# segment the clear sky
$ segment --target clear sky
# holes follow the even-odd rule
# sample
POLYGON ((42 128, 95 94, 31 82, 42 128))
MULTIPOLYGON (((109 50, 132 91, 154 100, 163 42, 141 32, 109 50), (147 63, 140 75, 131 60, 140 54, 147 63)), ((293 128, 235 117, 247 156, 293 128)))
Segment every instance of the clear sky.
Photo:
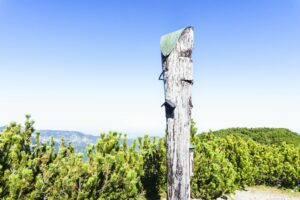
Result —
POLYGON ((77 130, 95 134, 102 131, 115 130, 134 136, 146 133, 153 135, 163 135, 165 127, 164 109, 160 107, 164 100, 163 82, 157 80, 161 70, 159 40, 161 35, 189 25, 195 26, 195 48, 193 53, 194 69, 193 104, 193 117, 201 131, 232 127, 285 127, 300 132, 300 0, 214 0, 176 1, 146 0, 126 1, 58 0, 0 0, 0 126, 5 125, 11 121, 23 122, 26 113, 30 113, 35 120, 37 129, 52 129, 77 130))

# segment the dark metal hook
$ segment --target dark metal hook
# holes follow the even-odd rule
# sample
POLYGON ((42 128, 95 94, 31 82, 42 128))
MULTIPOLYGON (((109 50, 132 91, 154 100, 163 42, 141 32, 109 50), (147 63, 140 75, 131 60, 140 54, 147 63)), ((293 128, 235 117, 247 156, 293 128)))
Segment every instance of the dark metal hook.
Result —
POLYGON ((180 80, 188 83, 192 85, 193 85, 194 82, 192 81, 194 80, 190 80, 182 79, 180 80))
POLYGON ((165 75, 163 74, 167 71, 165 70, 163 70, 160 75, 158 79, 158 80, 162 80, 165 81, 165 79, 161 77, 165 75))

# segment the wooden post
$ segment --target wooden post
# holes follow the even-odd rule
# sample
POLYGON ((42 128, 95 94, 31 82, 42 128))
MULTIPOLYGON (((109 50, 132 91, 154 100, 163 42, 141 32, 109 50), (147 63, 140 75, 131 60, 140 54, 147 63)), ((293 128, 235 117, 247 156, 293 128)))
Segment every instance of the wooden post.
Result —
POLYGON ((162 56, 162 73, 159 79, 164 80, 165 97, 165 101, 164 105, 166 110, 167 138, 167 200, 185 200, 190 199, 190 164, 189 155, 190 137, 191 115, 192 103, 191 99, 193 79, 193 73, 192 58, 191 58, 194 40, 193 27, 187 27, 185 28, 162 36, 160 41, 162 56))

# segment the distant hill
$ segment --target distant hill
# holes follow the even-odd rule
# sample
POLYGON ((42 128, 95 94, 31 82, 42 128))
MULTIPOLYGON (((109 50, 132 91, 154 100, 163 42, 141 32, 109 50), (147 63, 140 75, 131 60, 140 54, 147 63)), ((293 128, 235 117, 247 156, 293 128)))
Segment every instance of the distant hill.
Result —
MULTIPOLYGON (((86 134, 78 131, 74 131, 54 130, 38 130, 40 133, 40 141, 43 143, 49 143, 52 136, 55 144, 55 148, 56 152, 57 152, 61 142, 61 140, 63 137, 66 145, 70 142, 71 142, 76 152, 82 152, 84 155, 84 159, 86 159, 86 147, 90 144, 95 144, 100 137, 101 136, 97 136, 86 134)), ((127 143, 128 143, 129 146, 133 141, 133 139, 128 139, 127 143)), ((0 134, 5 128, 5 126, 1 126, 3 127, 0 127, 0 134)), ((32 142, 34 142, 35 134, 35 132, 32 136, 32 142)))
MULTIPOLYGON (((279 144, 285 142, 288 144, 293 144, 300 147, 300 135, 288 129, 282 128, 230 128, 209 132, 219 137, 224 137, 227 135, 234 134, 239 136, 243 138, 250 138, 257 142, 264 144, 279 144)), ((46 143, 50 142, 50 138, 53 137, 54 139, 56 152, 60 144, 62 136, 66 143, 71 142, 74 147, 76 152, 83 152, 86 159, 86 148, 88 144, 95 144, 99 136, 89 135, 81 132, 75 131, 51 130, 39 130, 40 134, 40 141, 46 143)), ((128 146, 132 143, 133 139, 128 139, 128 146)), ((0 127, 0 132, 2 132, 5 127, 0 127)), ((32 141, 34 141, 35 133, 32 137, 32 141)), ((201 133, 199 136, 201 137, 201 133)))
POLYGON ((5 128, 5 126, 1 126, 3 127, 0 127, 0 132, 2 132, 5 128))
POLYGON ((243 138, 250 138, 257 142, 264 144, 269 144, 267 145, 273 144, 277 145, 283 142, 285 142, 288 144, 293 144, 297 146, 300 146, 300 136, 299 134, 288 129, 282 128, 230 128, 226 129, 223 129, 215 131, 210 131, 215 135, 221 137, 225 137, 226 135, 233 134, 237 135, 243 138))
MULTIPOLYGON (((49 143, 51 138, 52 137, 53 137, 55 144, 57 150, 59 145, 61 142, 61 140, 63 137, 66 144, 70 142, 71 142, 74 147, 76 152, 80 152, 85 153, 86 148, 88 144, 95 144, 99 136, 95 136, 82 133, 83 132, 73 131, 53 130, 39 130, 40 134, 40 141, 44 143, 49 143)), ((33 134, 32 139, 34 141, 35 134, 33 134)))
MULTIPOLYGON (((82 133, 83 132, 74 131, 54 130, 38 130, 40 133, 40 141, 43 143, 49 143, 51 138, 52 137, 53 137, 55 145, 55 150, 57 151, 61 142, 62 137, 67 145, 70 141, 74 147, 76 152, 80 152, 84 153, 84 157, 85 155, 86 148, 88 144, 95 144, 99 136, 95 136, 82 133)), ((0 128, 0 132, 2 132, 5 128, 5 126, 1 127, 0 128)), ((35 132, 32 136, 32 140, 34 143, 35 134, 35 132)))

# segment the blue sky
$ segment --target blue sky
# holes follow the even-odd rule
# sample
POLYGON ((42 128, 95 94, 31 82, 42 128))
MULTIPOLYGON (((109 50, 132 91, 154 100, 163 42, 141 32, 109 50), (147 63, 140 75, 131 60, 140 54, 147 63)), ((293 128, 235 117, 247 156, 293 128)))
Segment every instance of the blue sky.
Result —
POLYGON ((115 130, 134 136, 146 133, 153 135, 163 135, 165 126, 164 109, 159 106, 164 102, 163 84, 157 79, 161 71, 159 40, 161 35, 189 25, 195 26, 195 48, 193 53, 194 69, 193 104, 193 117, 202 131, 231 127, 285 127, 300 132, 300 55, 300 0, 256 0, 240 1, 236 0, 168 1, 110 1, 56 0, 0 0, 0 126, 12 121, 23 122, 25 113, 30 113, 36 122, 36 127, 40 129, 57 129, 78 130, 93 134, 103 131, 115 130))

